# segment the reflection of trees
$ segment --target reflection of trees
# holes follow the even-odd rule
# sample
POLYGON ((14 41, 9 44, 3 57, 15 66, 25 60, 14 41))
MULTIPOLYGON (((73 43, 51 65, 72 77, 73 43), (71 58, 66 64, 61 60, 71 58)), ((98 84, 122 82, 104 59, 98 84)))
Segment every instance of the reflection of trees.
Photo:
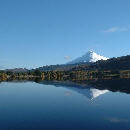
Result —
POLYGON ((70 87, 82 89, 88 88, 92 88, 90 87, 95 88, 101 90, 109 90, 113 92, 117 92, 117 91, 126 93, 130 94, 130 79, 114 79, 110 80, 93 80, 85 81, 87 80, 83 81, 84 80, 72 82, 73 81, 40 81, 38 82, 44 84, 48 85, 63 86, 67 87, 71 88, 70 87))
POLYGON ((130 94, 130 79, 113 79, 111 80, 104 80, 90 81, 88 84, 98 89, 104 90, 105 89, 115 92, 119 91, 120 92, 124 92, 130 94))

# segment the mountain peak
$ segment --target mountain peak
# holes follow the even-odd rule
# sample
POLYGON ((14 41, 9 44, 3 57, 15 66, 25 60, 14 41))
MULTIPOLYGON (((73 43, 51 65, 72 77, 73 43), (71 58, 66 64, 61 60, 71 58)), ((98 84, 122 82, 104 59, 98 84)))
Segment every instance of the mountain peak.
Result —
POLYGON ((95 53, 91 50, 90 50, 86 53, 95 53))
POLYGON ((109 59, 96 53, 90 50, 91 51, 89 51, 84 55, 68 63, 69 64, 74 64, 84 62, 88 63, 87 62, 89 63, 94 62, 95 62, 99 60, 105 60, 109 59))

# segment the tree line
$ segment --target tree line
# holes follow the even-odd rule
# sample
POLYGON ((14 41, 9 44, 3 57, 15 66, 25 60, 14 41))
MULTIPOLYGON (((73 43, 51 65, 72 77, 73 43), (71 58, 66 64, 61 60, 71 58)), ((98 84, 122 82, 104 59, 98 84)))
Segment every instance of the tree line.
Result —
POLYGON ((16 80, 14 79, 21 80, 19 79, 32 80, 36 79, 45 80, 73 80, 71 81, 78 80, 94 80, 105 79, 122 78, 130 78, 130 70, 100 70, 94 69, 96 70, 79 70, 63 71, 47 71, 43 72, 37 69, 33 71, 31 71, 19 73, 7 71, 0 71, 0 81, 9 80, 16 80))

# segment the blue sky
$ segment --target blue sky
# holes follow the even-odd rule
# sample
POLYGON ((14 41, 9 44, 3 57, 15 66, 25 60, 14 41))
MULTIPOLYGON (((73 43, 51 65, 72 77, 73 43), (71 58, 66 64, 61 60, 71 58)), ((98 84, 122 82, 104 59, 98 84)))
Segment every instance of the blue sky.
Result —
POLYGON ((36 67, 53 64, 61 64, 80 56, 87 52, 88 50, 92 50, 98 53, 107 57, 115 57, 130 54, 130 0, 0 0, 0 68, 6 68, 25 67, 29 68, 36 67))

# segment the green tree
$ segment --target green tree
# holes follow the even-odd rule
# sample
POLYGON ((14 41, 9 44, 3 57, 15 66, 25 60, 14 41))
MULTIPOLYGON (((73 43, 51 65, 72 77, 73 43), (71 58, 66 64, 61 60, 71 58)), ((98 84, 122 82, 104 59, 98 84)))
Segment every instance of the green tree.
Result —
POLYGON ((34 75, 37 76, 41 76, 42 72, 39 70, 37 69, 34 71, 34 75))

